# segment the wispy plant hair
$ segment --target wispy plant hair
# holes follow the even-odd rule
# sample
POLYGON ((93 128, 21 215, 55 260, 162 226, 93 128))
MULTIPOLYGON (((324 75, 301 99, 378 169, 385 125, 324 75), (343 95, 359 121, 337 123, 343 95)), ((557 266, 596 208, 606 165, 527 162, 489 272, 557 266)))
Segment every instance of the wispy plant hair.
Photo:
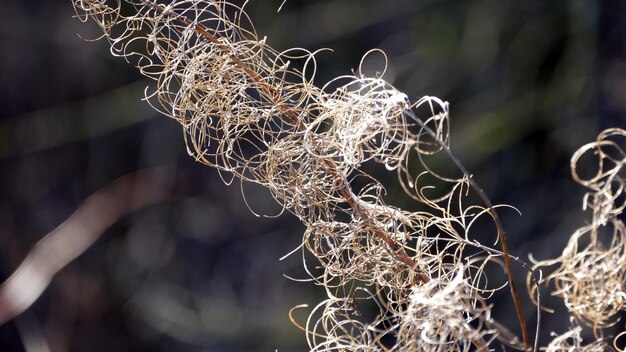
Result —
POLYGON ((571 159, 572 178, 590 190, 583 202, 592 212, 591 222, 575 232, 559 258, 536 262, 533 268, 509 254, 504 228, 494 206, 450 149, 449 103, 430 95, 413 100, 384 79, 384 69, 374 76, 365 76, 365 60, 371 55, 384 55, 380 50, 369 51, 354 72, 318 85, 316 52, 298 48, 281 51, 272 48, 267 38, 259 36, 243 7, 224 0, 117 0, 73 0, 78 18, 93 21, 101 28, 113 54, 124 58, 154 82, 146 92, 146 100, 156 109, 180 123, 189 154, 198 161, 216 169, 226 183, 251 182, 266 187, 285 212, 293 214, 306 226, 299 249, 313 255, 318 262, 305 266, 309 281, 322 287, 327 297, 315 306, 299 305, 290 314, 293 323, 304 331, 310 351, 456 351, 487 350, 500 343, 518 350, 538 349, 537 336, 532 347, 511 270, 512 260, 529 269, 528 290, 540 306, 536 271, 555 267, 541 282, 552 287, 552 294, 561 297, 577 323, 543 349, 550 351, 595 351, 608 346, 604 330, 616 323, 618 313, 625 309, 626 242, 624 225, 619 218, 625 206, 623 167, 626 157, 619 140, 626 136, 622 129, 604 130, 595 142, 583 146, 571 159), (396 174, 405 193, 423 204, 423 211, 408 211, 385 202, 386 186, 363 169, 367 163, 396 174), (511 291, 523 338, 519 339, 491 316, 490 295, 506 286, 511 291), (493 221, 500 250, 475 241, 474 224, 484 218, 493 221), (427 155, 442 153, 461 171, 458 178, 442 176, 427 163, 427 155), (489 284, 485 269, 494 264, 508 274, 505 283, 489 284), (583 178, 579 161, 591 154, 597 158, 598 172, 583 178), (581 326, 590 326, 598 340, 586 345, 581 342, 581 326), (466 204, 469 189, 476 191, 482 204, 466 204), (307 308, 307 319, 297 319, 294 311, 307 308), (363 305, 374 307, 374 317, 361 312, 363 305), (437 179, 437 193, 431 180, 437 179))
MULTIPOLYGON (((562 298, 565 305, 570 313, 579 323, 591 327, 600 344, 606 348, 610 348, 611 344, 601 343, 609 340, 604 331, 619 322, 619 313, 626 310, 626 229, 620 217, 626 205, 624 201, 626 154, 623 148, 626 141, 626 130, 613 128, 602 131, 594 142, 588 143, 575 152, 571 160, 571 173, 574 180, 589 189, 583 198, 583 210, 591 209, 591 222, 574 231, 560 257, 536 262, 534 268, 553 268, 541 283, 554 286, 551 294, 562 298)), ((571 340, 577 341, 578 328, 565 334, 561 341, 571 340)), ((530 285, 532 294, 536 286, 530 285)))

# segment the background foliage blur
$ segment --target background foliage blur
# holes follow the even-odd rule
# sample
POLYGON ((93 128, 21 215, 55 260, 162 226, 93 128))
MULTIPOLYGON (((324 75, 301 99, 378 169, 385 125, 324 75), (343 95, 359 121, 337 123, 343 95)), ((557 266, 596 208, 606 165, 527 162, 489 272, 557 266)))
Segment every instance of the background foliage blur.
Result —
MULTIPOLYGON (((95 27, 74 20, 70 1, 4 0, 0 36, 0 278, 6 279, 34 243, 68 217, 90 194, 118 177, 148 167, 172 164, 183 177, 184 195, 174 201, 143 209, 120 220, 88 251, 59 273, 42 297, 21 318, 0 327, 0 350, 17 351, 44 341, 54 351, 305 351, 304 335, 286 317, 290 307, 302 303, 316 304, 321 294, 314 285, 286 280, 282 274, 304 278, 299 254, 281 262, 277 260, 299 244, 304 227, 288 214, 277 219, 256 218, 245 206, 238 185, 225 186, 215 171, 194 162, 186 153, 179 124, 155 113, 140 99, 148 82, 126 63, 110 56, 106 42, 87 42, 77 36, 97 38, 95 27)), ((319 55, 318 84, 356 68, 362 55, 371 48, 385 49, 389 59, 388 80, 414 100, 423 95, 434 95, 451 102, 452 148, 495 203, 513 204, 524 216, 505 211, 503 217, 513 254, 526 258, 529 252, 539 259, 558 256, 568 236, 587 219, 581 210, 582 190, 569 177, 569 156, 582 144, 592 140, 603 127, 626 127, 626 2, 581 0, 562 1, 428 0, 288 0, 278 15, 279 0, 254 0, 246 7, 259 32, 278 51, 292 47, 334 49, 319 55)), ((252 208, 270 212, 277 207, 262 189, 245 188, 252 208)), ((507 291, 495 298, 497 316, 513 329, 516 325, 507 291)), ((551 331, 565 332, 567 317, 561 313, 544 315, 543 342, 551 331)), ((379 175, 388 184, 388 203, 411 207, 410 200, 398 191, 394 176, 379 175)), ((527 304, 526 314, 532 322, 534 307, 527 304)), ((521 284, 525 274, 516 273, 521 284)), ((559 300, 548 300, 560 308, 559 300)))

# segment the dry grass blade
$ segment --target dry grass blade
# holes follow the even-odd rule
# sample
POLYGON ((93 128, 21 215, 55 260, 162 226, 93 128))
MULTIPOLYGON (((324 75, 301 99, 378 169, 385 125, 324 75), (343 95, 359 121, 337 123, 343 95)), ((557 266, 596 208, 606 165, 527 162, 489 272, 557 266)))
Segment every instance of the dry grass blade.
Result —
POLYGON ((65 221, 39 241, 9 278, 0 285, 0 325, 20 314, 33 304, 46 288, 55 274, 84 252, 114 223, 121 217, 142 207, 166 201, 174 196, 171 179, 165 177, 166 168, 142 171, 122 177, 92 195, 65 221))

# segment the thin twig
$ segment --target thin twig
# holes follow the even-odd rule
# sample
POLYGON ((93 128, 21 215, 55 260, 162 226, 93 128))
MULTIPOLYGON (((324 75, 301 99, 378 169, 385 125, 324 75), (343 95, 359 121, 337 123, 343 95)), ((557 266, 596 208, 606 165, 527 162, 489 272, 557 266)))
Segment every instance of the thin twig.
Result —
POLYGON ((106 230, 123 216, 143 207, 173 199, 175 194, 173 186, 178 184, 167 176, 168 168, 162 167, 136 172, 119 178, 90 196, 70 217, 36 243, 19 266, 5 282, 0 285, 0 325, 18 316, 32 305, 45 290, 55 274, 87 250, 106 230))
POLYGON ((469 184, 483 202, 494 221, 497 229, 498 238, 501 245, 504 263, 511 293, 520 325, 525 346, 529 349, 531 345, 524 316, 519 297, 518 291, 516 287, 512 271, 510 256, 508 246, 507 237, 500 219, 491 201, 487 196, 484 191, 477 183, 472 176, 461 162, 452 152, 448 146, 426 125, 411 111, 407 109, 406 113, 416 121, 420 127, 432 137, 446 153, 460 171, 467 177, 469 184))

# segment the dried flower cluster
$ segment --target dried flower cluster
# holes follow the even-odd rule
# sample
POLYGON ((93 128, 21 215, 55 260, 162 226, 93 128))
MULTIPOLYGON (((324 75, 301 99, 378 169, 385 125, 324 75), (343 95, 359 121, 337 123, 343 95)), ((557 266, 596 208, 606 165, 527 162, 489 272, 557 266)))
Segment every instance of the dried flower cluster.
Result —
POLYGON ((422 286, 414 286, 410 295, 408 307, 403 313, 398 333, 397 351, 420 351, 424 350, 441 351, 470 351, 474 347, 487 347, 491 341, 485 341, 485 337, 491 332, 482 325, 489 316, 489 308, 484 301, 476 299, 464 278, 464 271, 460 270, 451 280, 445 284, 440 281, 432 281, 422 286))
MULTIPOLYGON (((619 129, 607 129, 599 134, 596 140, 581 147, 573 156, 571 162, 571 170, 573 179, 590 190, 584 196, 583 209, 590 209, 592 213, 591 222, 580 228, 572 235, 561 256, 554 259, 537 262, 535 268, 558 266, 543 281, 546 285, 553 284, 554 288, 552 294, 561 297, 570 313, 582 324, 592 327, 595 335, 599 341, 604 338, 603 329, 613 326, 619 320, 618 313, 626 309, 626 229, 620 217, 625 206, 626 195, 624 194, 626 157, 623 147, 626 140, 626 131, 619 129), (591 163, 598 166, 596 172, 589 172, 589 166, 579 167, 587 158, 596 159, 591 163)), ((576 328, 553 341, 553 345, 560 345, 569 339, 577 341, 580 328, 576 328)))
POLYGON ((600 341, 596 341, 588 345, 582 345, 582 339, 581 337, 582 327, 576 327, 561 335, 552 334, 556 336, 545 349, 546 352, 567 352, 571 351, 582 352, 600 352, 605 351, 605 345, 600 341))
MULTIPOLYGON (((520 350, 530 347, 512 276, 504 232, 491 202, 449 151, 448 104, 434 97, 424 97, 411 104, 407 96, 382 79, 384 72, 375 77, 364 77, 362 63, 354 74, 339 77, 320 87, 314 84, 316 68, 315 52, 299 49, 276 51, 259 38, 243 8, 224 0, 72 0, 78 17, 85 22, 90 19, 100 26, 113 54, 125 58, 156 83, 145 96, 154 108, 181 123, 189 152, 195 159, 218 170, 224 182, 252 182, 266 187, 283 209, 297 216, 306 227, 301 247, 316 257, 318 263, 305 267, 312 281, 326 290, 327 298, 313 308, 306 322, 291 318, 305 333, 311 351, 463 351, 492 349, 496 341, 520 350), (385 186, 360 168, 365 163, 382 165, 385 170, 396 172, 404 191, 424 204, 428 211, 410 212, 384 203, 385 186), (526 346, 492 318, 487 300, 494 291, 508 285, 512 291, 526 346), (484 246, 472 239, 470 229, 479 216, 494 220, 501 251, 484 246), (424 156, 444 151, 464 174, 458 180, 441 177, 426 165, 424 156), (491 263, 506 270, 509 281, 501 285, 489 284, 484 269, 491 263), (425 174, 447 183, 449 190, 434 197, 431 184, 423 184, 425 174), (470 187, 478 192, 485 205, 464 205, 464 197, 470 187)), ((610 324, 615 313, 623 308, 624 226, 616 217, 625 205, 617 203, 624 186, 619 175, 624 158, 621 150, 606 138, 624 134, 613 129, 574 156, 573 167, 575 179, 593 190, 586 202, 594 212, 593 224, 578 231, 559 259, 537 263, 537 267, 557 264, 561 267, 544 280, 553 283, 573 314, 597 330, 610 324), (576 161, 586 150, 597 150, 602 168, 592 179, 582 180, 576 173, 576 161), (613 239, 605 243, 597 230, 613 226, 613 239)), ((546 350, 596 350, 579 348, 579 327, 554 340, 546 350)), ((366 55, 382 54, 374 50, 366 55)))

